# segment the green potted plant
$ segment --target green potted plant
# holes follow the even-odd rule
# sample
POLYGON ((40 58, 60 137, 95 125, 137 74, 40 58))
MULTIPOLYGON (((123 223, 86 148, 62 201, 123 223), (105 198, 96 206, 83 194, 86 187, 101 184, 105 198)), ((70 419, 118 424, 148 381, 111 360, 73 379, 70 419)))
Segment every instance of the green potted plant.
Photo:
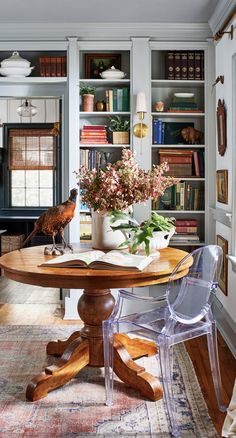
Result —
POLYGON ((80 87, 80 94, 82 97, 82 111, 88 112, 92 112, 94 109, 94 97, 96 90, 96 88, 92 86, 88 85, 82 83, 80 87))
POLYGON ((109 131, 113 132, 112 133, 112 143, 115 144, 129 144, 130 121, 122 119, 119 115, 110 118, 109 131))
POLYGON ((123 231, 126 237, 126 241, 122 244, 129 246, 129 251, 132 253, 136 253, 138 249, 145 249, 146 255, 149 255, 151 250, 157 250, 168 246, 170 239, 175 231, 174 218, 164 217, 158 214, 154 211, 152 211, 150 219, 145 221, 140 224, 128 214, 117 210, 112 212, 111 217, 111 223, 115 224, 110 226, 114 231, 119 230, 123 231), (118 220, 128 220, 130 223, 122 223, 115 225, 118 220))

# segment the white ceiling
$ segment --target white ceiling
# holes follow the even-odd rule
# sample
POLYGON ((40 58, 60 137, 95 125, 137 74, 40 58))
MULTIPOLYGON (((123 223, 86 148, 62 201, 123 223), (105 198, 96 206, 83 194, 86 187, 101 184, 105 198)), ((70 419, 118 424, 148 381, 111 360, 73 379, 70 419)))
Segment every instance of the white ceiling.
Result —
POLYGON ((191 23, 202 22, 207 22, 214 10, 218 2, 223 0, 9 0, 5 1, 1 0, 0 23, 34 23, 38 23, 42 22, 47 23, 63 23, 108 22, 125 23, 183 22, 191 23))

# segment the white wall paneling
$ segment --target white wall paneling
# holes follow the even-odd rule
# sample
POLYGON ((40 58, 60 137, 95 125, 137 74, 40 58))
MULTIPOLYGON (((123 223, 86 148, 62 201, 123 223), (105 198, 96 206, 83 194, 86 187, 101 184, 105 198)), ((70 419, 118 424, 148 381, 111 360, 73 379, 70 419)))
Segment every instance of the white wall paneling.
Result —
MULTIPOLYGON (((217 152, 216 161, 216 169, 228 169, 228 204, 220 203, 216 201, 216 207, 227 214, 232 212, 232 228, 227 227, 221 223, 216 222, 216 233, 220 234, 229 241, 229 254, 236 255, 236 205, 235 196, 236 198, 236 173, 235 169, 236 161, 236 151, 235 153, 236 137, 235 121, 236 111, 236 82, 235 78, 236 72, 236 39, 231 40, 228 35, 224 35, 216 45, 216 78, 219 74, 224 76, 224 84, 217 84, 216 89, 216 106, 219 99, 224 99, 227 113, 227 147, 225 155, 222 157, 217 152)), ((231 262, 228 262, 228 296, 223 295, 220 291, 218 294, 218 298, 234 322, 236 323, 236 299, 235 288, 236 274, 233 272, 231 262)), ((236 18, 233 23, 235 28, 236 23, 236 18)))

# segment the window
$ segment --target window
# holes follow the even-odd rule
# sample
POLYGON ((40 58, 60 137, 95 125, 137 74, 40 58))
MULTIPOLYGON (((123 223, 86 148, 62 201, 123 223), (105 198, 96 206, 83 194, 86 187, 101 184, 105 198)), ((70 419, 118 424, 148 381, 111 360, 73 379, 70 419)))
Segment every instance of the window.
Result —
POLYGON ((5 138, 7 146, 7 170, 9 185, 7 196, 7 208, 42 208, 52 206, 55 201, 55 194, 56 190, 55 185, 57 168, 58 152, 58 136, 53 135, 53 125, 45 127, 42 125, 36 127, 31 125, 23 126, 14 126, 9 124, 5 127, 7 131, 5 138))

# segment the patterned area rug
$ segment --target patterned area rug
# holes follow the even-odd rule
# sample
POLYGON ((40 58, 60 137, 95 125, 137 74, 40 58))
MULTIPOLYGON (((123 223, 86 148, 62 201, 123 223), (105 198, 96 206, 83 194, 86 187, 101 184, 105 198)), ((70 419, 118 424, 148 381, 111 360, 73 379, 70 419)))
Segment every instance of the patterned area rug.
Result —
MULTIPOLYGON (((147 401, 134 390, 128 387, 117 379, 115 386, 114 404, 111 408, 104 405, 105 394, 103 370, 86 367, 78 376, 65 386, 49 393, 48 397, 34 403, 26 401, 25 396, 26 387, 31 378, 42 370, 44 366, 52 363, 56 360, 46 356, 45 349, 47 342, 54 339, 62 339, 75 330, 76 326, 5 326, 0 328, 0 438, 25 437, 29 438, 86 437, 97 436, 109 438, 119 436, 123 437, 162 438, 171 437, 163 400, 156 402, 147 401)), ((206 405, 200 390, 192 364, 184 346, 178 345, 175 349, 175 392, 178 408, 179 424, 181 424, 182 437, 190 438, 194 437, 201 438, 217 437, 214 427, 208 414, 206 405)), ((154 374, 159 374, 158 361, 155 357, 139 359, 139 363, 143 365, 154 374)))

